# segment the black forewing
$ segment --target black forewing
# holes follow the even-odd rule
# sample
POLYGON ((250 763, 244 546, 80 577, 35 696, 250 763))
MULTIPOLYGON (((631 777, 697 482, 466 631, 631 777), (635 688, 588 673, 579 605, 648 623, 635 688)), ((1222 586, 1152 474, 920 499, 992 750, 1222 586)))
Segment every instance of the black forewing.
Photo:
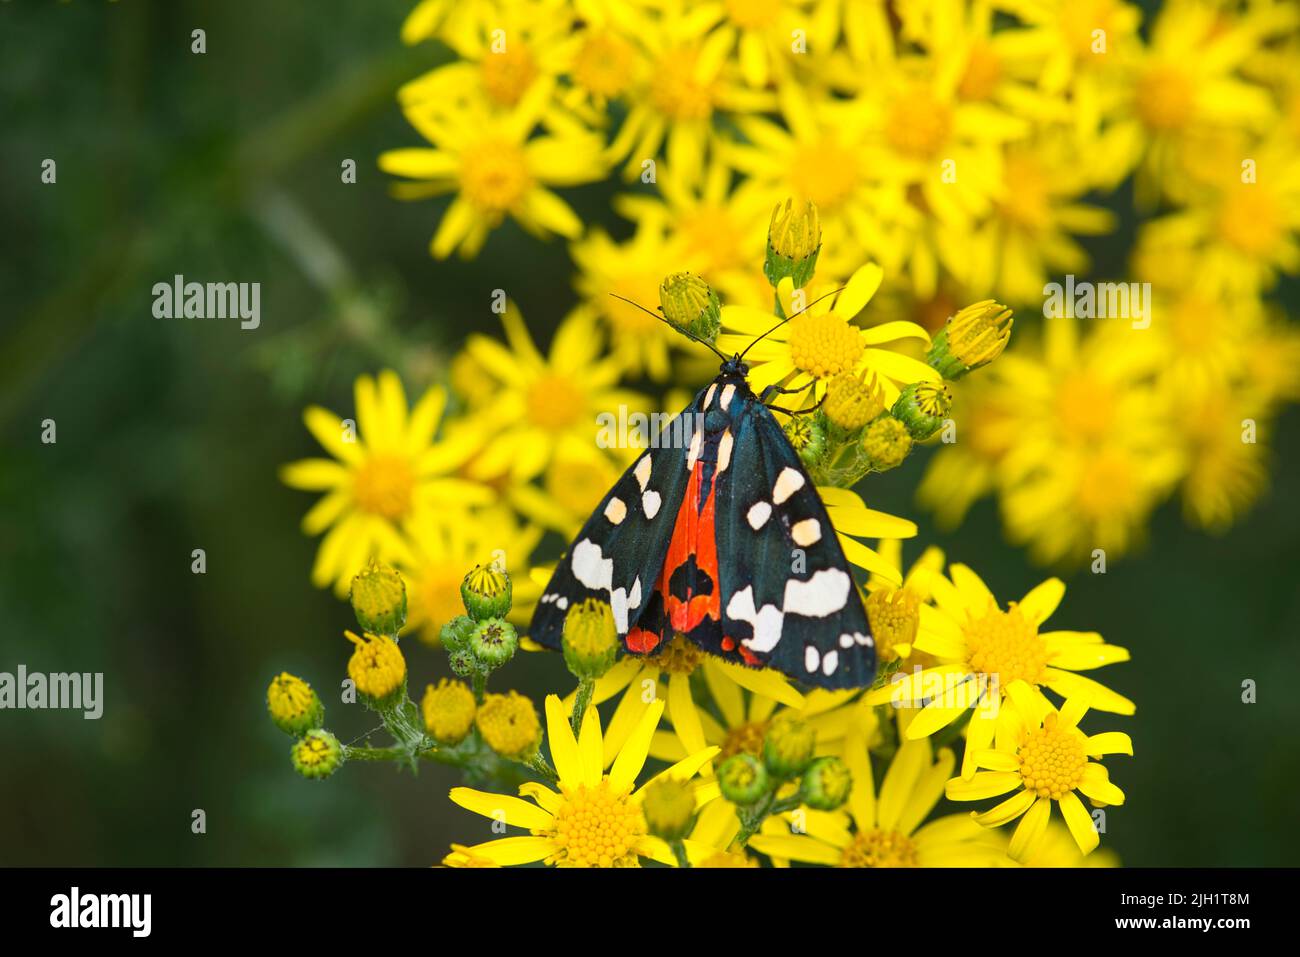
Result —
MULTIPOLYGON (((869 624, 848 565, 825 508, 807 472, 770 411, 749 392, 732 412, 735 432, 731 464, 719 479, 716 525, 723 601, 723 633, 744 645, 763 664, 806 683, 827 688, 861 687, 870 684, 875 675, 875 654, 869 624), (773 501, 778 482, 784 471, 793 470, 800 486, 781 502, 773 501), (758 529, 752 527, 749 510, 764 502, 771 510, 758 529), (796 542, 794 528, 807 521, 817 522, 817 541, 809 541, 809 526, 803 526, 804 543, 796 542)), ((708 648, 732 660, 740 660, 735 653, 708 648)))
POLYGON ((574 603, 593 597, 611 603, 622 638, 649 608, 673 531, 674 523, 687 483, 685 439, 691 438, 681 419, 698 411, 707 390, 700 390, 693 403, 663 429, 655 443, 618 480, 581 529, 560 560, 533 614, 529 636, 546 647, 559 650, 566 611, 574 603), (648 460, 650 470, 643 488, 639 471, 648 460), (619 514, 615 500, 626 510, 620 522, 610 518, 619 514), (647 502, 658 502, 649 518, 647 502))

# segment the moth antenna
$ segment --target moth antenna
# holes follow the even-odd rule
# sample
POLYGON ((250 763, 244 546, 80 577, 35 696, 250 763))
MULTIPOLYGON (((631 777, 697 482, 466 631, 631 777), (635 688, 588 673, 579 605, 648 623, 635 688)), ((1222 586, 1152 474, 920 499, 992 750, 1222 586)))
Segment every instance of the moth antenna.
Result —
POLYGON ((848 287, 840 287, 824 294, 808 304, 803 308, 783 319, 750 343, 740 355, 742 360, 747 352, 760 341, 794 318, 805 312, 820 301, 843 292, 848 287))
POLYGON ((611 296, 635 307, 669 326, 689 339, 705 346, 710 349, 725 362, 728 361, 728 357, 721 352, 712 344, 675 325, 660 313, 653 311, 630 299, 611 292, 611 296))

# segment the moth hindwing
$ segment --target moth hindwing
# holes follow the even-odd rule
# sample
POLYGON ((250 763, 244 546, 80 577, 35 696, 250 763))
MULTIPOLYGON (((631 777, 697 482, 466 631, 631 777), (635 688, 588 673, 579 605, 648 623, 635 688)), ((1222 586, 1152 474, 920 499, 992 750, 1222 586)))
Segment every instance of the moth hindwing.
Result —
POLYGON ((833 689, 870 685, 875 673, 874 645, 867 618, 829 517, 808 475, 776 419, 747 386, 742 370, 729 363, 621 478, 579 532, 542 595, 533 618, 531 636, 541 644, 559 649, 566 610, 574 603, 594 596, 610 603, 618 632, 628 652, 650 655, 679 633, 707 652, 750 667, 769 667, 809 684, 833 689))

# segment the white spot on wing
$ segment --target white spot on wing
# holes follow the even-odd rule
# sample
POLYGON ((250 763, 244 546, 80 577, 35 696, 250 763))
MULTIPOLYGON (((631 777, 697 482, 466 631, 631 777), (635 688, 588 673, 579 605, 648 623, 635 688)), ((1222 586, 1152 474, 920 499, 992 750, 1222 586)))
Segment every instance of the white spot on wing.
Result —
POLYGON ((558 609, 563 610, 567 609, 569 602, 566 596, 558 596, 556 599, 555 604, 558 609))
POLYGON ((838 640, 841 647, 847 649, 853 647, 855 642, 855 634, 844 633, 840 635, 838 640))
POLYGON ((662 503, 661 497, 658 492, 651 490, 646 490, 642 497, 642 504, 647 519, 653 519, 658 513, 662 503))
POLYGON ((635 580, 633 585, 629 593, 628 604, 629 608, 637 608, 641 606, 642 596, 641 582, 639 576, 635 580))
POLYGON ((720 405, 723 410, 727 409, 736 389, 735 384, 728 384, 723 390, 720 399, 720 405))
POLYGON ((825 675, 829 676, 835 672, 838 666, 838 651, 832 649, 824 655, 822 661, 822 670, 825 675))
POLYGON ((641 489, 645 490, 650 477, 652 465, 650 455, 646 454, 635 466, 634 473, 641 489))
POLYGON ((734 442, 734 438, 729 430, 723 432, 719 442, 717 457, 716 471, 720 473, 726 470, 729 464, 734 442))
POLYGON ((821 538, 820 522, 814 518, 809 518, 796 523, 791 527, 791 534, 796 544, 800 546, 809 546, 818 542, 821 538))
POLYGON ((805 651, 805 665, 806 669, 809 673, 813 673, 817 671, 819 666, 820 656, 816 647, 812 645, 807 645, 805 651))
POLYGON ((798 490, 804 486, 805 480, 802 474, 794 468, 787 465, 778 476, 773 488, 773 503, 779 505, 783 503, 798 490))
POLYGON ((625 503, 619 497, 614 497, 608 502, 604 511, 605 517, 614 525, 619 525, 625 519, 627 512, 627 508, 625 503))
POLYGON ((809 617, 825 617, 841 610, 845 607, 851 586, 851 580, 846 572, 834 568, 817 571, 808 581, 787 580, 783 608, 784 612, 809 617))
POLYGON ((747 586, 733 594, 727 606, 726 613, 730 619, 749 623, 753 630, 753 637, 741 641, 746 647, 756 652, 765 653, 772 650, 780 640, 783 623, 783 615, 775 605, 764 605, 761 610, 756 610, 754 606, 752 586, 747 586))
POLYGON ((717 389, 716 381, 708 387, 701 409, 706 410, 710 404, 717 389))
POLYGON ((770 504, 764 501, 759 501, 750 508, 747 514, 747 519, 752 529, 756 531, 760 529, 766 522, 770 516, 772 510, 770 504))
POLYGON ((693 434, 688 451, 686 466, 688 471, 693 469, 701 451, 703 436, 702 430, 696 430, 693 434))
POLYGON ((628 628, 628 597, 625 589, 619 588, 612 591, 610 598, 610 604, 617 632, 621 635, 627 634, 628 628))
POLYGON ((608 592, 611 587, 613 564, 612 560, 604 558, 600 546, 584 538, 574 546, 571 558, 571 568, 576 579, 589 589, 608 592))

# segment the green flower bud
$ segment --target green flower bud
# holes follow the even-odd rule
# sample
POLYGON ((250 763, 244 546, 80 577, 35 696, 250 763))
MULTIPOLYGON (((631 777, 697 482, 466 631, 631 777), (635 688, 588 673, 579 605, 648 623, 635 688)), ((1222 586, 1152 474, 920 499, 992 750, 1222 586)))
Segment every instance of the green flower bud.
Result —
POLYGON ((929 438, 939 430, 950 413, 952 406, 951 395, 944 383, 918 382, 904 387, 891 410, 892 416, 902 422, 914 440, 921 441, 929 438))
POLYGON ((813 277, 821 245, 821 231, 817 208, 811 201, 796 210, 792 199, 787 199, 784 205, 779 204, 774 208, 769 227, 764 273, 774 288, 787 276, 791 278, 794 288, 804 288, 813 277))
POLYGON ((705 281, 689 273, 684 272, 670 275, 664 279, 659 288, 660 308, 665 318, 675 327, 702 341, 712 344, 716 339, 721 326, 720 314, 721 306, 718 296, 705 281))
POLYGON ((564 658, 572 674, 579 678, 595 679, 604 675, 614 663, 620 644, 610 605, 606 602, 590 598, 580 603, 575 603, 567 611, 563 628, 562 645, 564 658))
POLYGON ((898 466, 911 451, 913 440, 905 425, 890 414, 878 418, 868 426, 861 440, 862 450, 872 470, 885 471, 898 466))
POLYGON ((501 667, 512 658, 518 648, 518 635, 513 625, 499 618, 488 618, 478 624, 471 636, 467 650, 478 664, 491 670, 501 667))
POLYGON ((510 610, 512 603, 512 583, 505 571, 493 565, 477 565, 466 576, 461 585, 461 595, 469 616, 476 621, 504 617, 510 610))
POLYGON ((645 788, 642 804, 643 813, 650 833, 667 841, 680 841, 690 834, 695 822, 695 799, 694 790, 688 782, 664 776, 652 782, 645 788))
POLYGON ((826 429, 819 416, 802 415, 791 418, 784 427, 785 434, 790 443, 806 466, 810 467, 820 462, 827 450, 826 429))
POLYGON ((442 645, 451 653, 461 650, 467 649, 471 637, 477 626, 476 622, 468 616, 461 615, 452 619, 443 625, 439 635, 442 645))
POLYGON ((469 677, 477 673, 478 667, 476 660, 468 648, 460 648, 449 653, 449 665, 454 674, 462 678, 469 677))
POLYGON ((311 731, 294 743, 291 752, 291 761, 296 772, 309 779, 324 779, 333 774, 343 761, 342 745, 334 735, 323 729, 318 728, 311 731))
POLYGON ((364 631, 378 635, 395 636, 405 622, 407 611, 407 601, 405 585, 401 575, 390 566, 372 559, 363 571, 354 577, 351 585, 350 600, 358 623, 364 631))
POLYGON ((839 757, 822 757, 814 760, 803 774, 801 792, 804 804, 813 809, 828 811, 841 807, 848 799, 852 785, 852 777, 845 763, 839 757))
POLYGON ((796 718, 788 716, 773 720, 764 739, 763 758, 768 771, 780 780, 799 776, 806 770, 813 759, 815 744, 815 734, 811 726, 796 718))
POLYGON ((1002 353, 1009 339, 1013 322, 1011 310, 992 300, 985 300, 961 309, 934 337, 926 358, 927 363, 947 379, 954 380, 993 361, 1002 353))
POLYGON ((717 776, 720 792, 725 799, 737 805, 749 805, 755 803, 768 791, 770 784, 769 776, 766 768, 762 762, 752 755, 741 752, 730 757, 718 767, 717 776))
POLYGON ((324 717, 324 707, 314 690, 303 680, 285 672, 276 677, 270 684, 267 694, 268 711, 275 725, 286 733, 299 736, 322 724, 324 717))

